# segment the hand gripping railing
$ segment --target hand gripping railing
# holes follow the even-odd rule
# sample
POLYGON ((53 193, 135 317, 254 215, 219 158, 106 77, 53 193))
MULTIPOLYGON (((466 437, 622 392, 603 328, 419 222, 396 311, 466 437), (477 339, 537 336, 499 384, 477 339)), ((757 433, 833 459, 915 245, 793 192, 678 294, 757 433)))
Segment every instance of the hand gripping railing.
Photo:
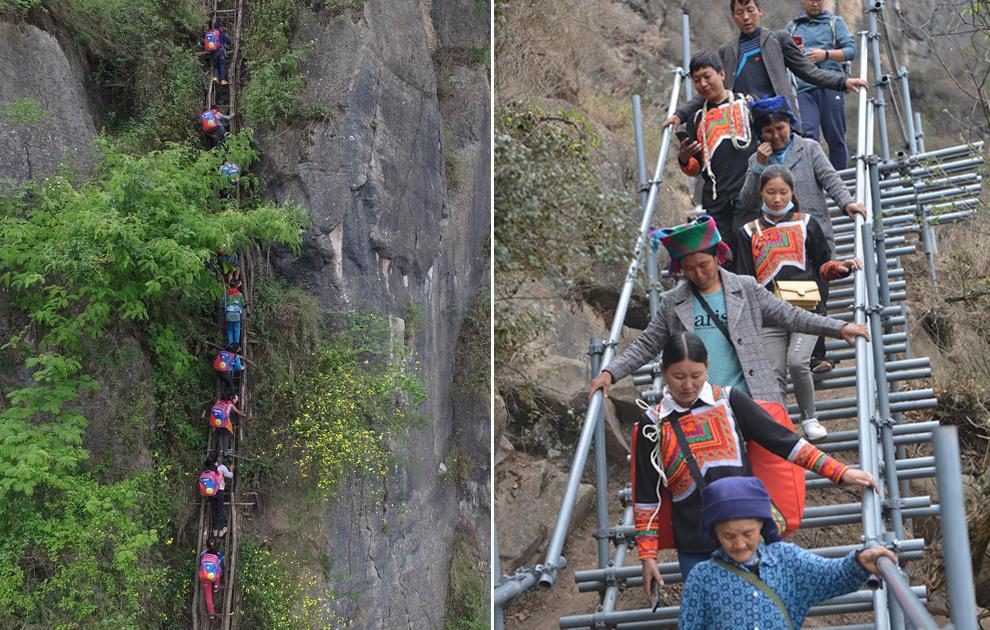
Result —
MULTIPOLYGON (((505 580, 493 590, 493 606, 500 607, 538 583, 541 587, 549 587, 554 584, 558 570, 566 565, 566 560, 561 554, 574 509, 579 485, 582 477, 597 423, 602 421, 603 394, 600 390, 595 392, 590 401, 572 464, 566 488, 554 528, 549 543, 544 563, 531 570, 521 570, 511 579, 505 580)), ((644 251, 648 246, 648 234, 657 197, 663 178, 663 170, 668 156, 673 126, 668 126, 664 131, 661 142, 661 149, 643 212, 639 233, 625 279, 601 362, 602 369, 612 360, 619 340, 644 251)), ((684 75, 682 69, 673 69, 674 80, 666 115, 667 119, 675 113, 684 75)))

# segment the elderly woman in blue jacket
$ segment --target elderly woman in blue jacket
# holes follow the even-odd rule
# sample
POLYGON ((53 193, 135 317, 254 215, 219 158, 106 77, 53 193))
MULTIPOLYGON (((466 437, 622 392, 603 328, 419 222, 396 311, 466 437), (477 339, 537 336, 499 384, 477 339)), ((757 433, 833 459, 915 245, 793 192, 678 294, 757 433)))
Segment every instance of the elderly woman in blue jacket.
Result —
POLYGON ((771 512, 770 497, 759 478, 736 476, 719 479, 706 486, 702 493, 702 530, 717 541, 720 547, 710 560, 700 563, 691 571, 685 585, 680 608, 679 626, 680 630, 734 630, 757 625, 762 630, 790 630, 801 627, 811 607, 826 600, 857 590, 871 573, 877 574, 876 561, 882 555, 896 562, 896 556, 887 548, 875 547, 855 551, 842 558, 831 559, 820 557, 791 543, 781 542, 771 512))

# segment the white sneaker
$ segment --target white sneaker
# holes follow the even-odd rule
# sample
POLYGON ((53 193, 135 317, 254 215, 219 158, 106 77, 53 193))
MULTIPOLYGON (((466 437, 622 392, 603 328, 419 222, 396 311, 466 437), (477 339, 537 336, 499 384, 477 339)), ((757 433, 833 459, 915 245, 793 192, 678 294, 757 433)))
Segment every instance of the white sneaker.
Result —
POLYGON ((817 441, 827 436, 828 432, 819 422, 816 418, 812 418, 802 421, 802 426, 805 437, 811 441, 817 441))

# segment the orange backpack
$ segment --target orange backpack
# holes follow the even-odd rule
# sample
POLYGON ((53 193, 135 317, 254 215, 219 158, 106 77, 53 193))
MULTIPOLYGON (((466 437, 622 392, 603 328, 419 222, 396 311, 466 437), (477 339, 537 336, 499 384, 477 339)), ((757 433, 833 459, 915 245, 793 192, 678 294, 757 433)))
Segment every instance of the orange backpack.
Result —
MULTIPOLYGON (((748 440, 743 448, 747 454, 754 476, 760 479, 766 487, 774 505, 784 518, 787 529, 781 533, 782 537, 788 536, 798 529, 803 515, 805 500, 805 473, 804 469, 772 453, 752 440, 748 440)), ((672 498, 666 487, 661 485, 659 498, 660 506, 655 522, 657 527, 659 549, 676 549, 673 532, 672 509, 672 498)), ((776 422, 793 432, 794 426, 784 406, 779 403, 764 401, 755 401, 776 422)), ((634 423, 630 452, 634 455, 631 459, 631 481, 635 489, 635 463, 636 444, 640 423, 634 423)))

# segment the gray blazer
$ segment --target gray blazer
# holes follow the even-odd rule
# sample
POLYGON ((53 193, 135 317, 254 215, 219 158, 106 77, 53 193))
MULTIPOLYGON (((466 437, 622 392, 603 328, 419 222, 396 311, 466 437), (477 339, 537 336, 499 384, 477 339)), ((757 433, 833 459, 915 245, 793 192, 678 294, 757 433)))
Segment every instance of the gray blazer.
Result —
MULTIPOLYGON (((845 88, 845 78, 842 74, 823 70, 810 62, 801 52, 790 34, 785 31, 774 31, 767 29, 761 29, 761 47, 763 60, 776 95, 782 95, 786 97, 796 117, 800 118, 798 103, 794 88, 787 71, 789 70, 799 78, 811 84, 843 92, 845 88)), ((724 84, 726 89, 732 90, 736 76, 736 69, 738 61, 739 38, 736 37, 719 48, 718 54, 723 64, 726 76, 724 84)), ((687 121, 704 104, 704 98, 696 94, 695 97, 676 113, 682 122, 687 121)))
MULTIPOLYGON (((776 326, 790 331, 822 336, 839 337, 845 322, 805 311, 776 298, 749 276, 739 276, 722 268, 721 276, 725 297, 729 331, 733 338, 732 342, 743 370, 743 374, 753 399, 784 403, 776 377, 764 352, 761 330, 764 326, 776 326)), ((656 358, 671 335, 686 332, 694 332, 694 302, 689 282, 684 282, 665 296, 657 316, 653 318, 648 326, 625 351, 606 366, 615 382, 656 358)), ((719 357, 709 357, 710 362, 719 357)))
MULTIPOLYGON (((835 250, 832 223, 829 215, 825 192, 843 209, 849 204, 855 201, 829 160, 818 142, 793 134, 792 143, 783 163, 792 173, 795 183, 795 196, 802 212, 812 215, 820 224, 828 242, 830 251, 833 255, 835 250)), ((749 157, 748 170, 743 187, 739 195, 738 206, 750 210, 759 209, 762 203, 760 191, 760 174, 756 168, 758 164, 755 153, 749 157)))

